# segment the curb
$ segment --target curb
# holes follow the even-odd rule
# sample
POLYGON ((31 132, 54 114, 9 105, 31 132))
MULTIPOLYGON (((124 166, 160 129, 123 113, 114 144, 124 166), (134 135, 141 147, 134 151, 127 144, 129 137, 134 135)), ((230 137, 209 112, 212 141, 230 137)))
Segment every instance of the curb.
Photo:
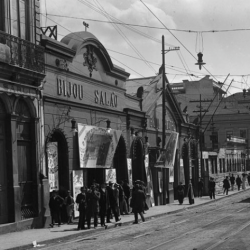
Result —
MULTIPOLYGON (((226 196, 221 197, 218 199, 213 199, 208 201, 201 204, 194 205, 190 205, 190 207, 185 207, 172 211, 160 213, 155 215, 145 216, 145 219, 151 220, 152 219, 160 217, 167 215, 174 214, 181 212, 183 210, 191 210, 195 208, 219 201, 222 199, 230 197, 242 192, 246 191, 248 190, 241 190, 239 191, 226 196)), ((53 239, 45 240, 38 243, 39 244, 45 244, 45 245, 53 242, 54 243, 60 243, 68 241, 72 239, 72 238, 76 238, 80 236, 85 237, 92 234, 94 232, 98 232, 105 231, 105 229, 103 228, 99 228, 95 229, 82 231, 78 231, 80 232, 67 236, 60 237, 53 239)), ((32 244, 26 244, 26 245, 5 249, 8 250, 25 250, 29 249, 34 248, 32 244)), ((131 224, 134 220, 133 219, 122 223, 122 225, 127 225, 131 224)), ((113 224, 109 225, 107 230, 117 227, 117 225, 113 224)), ((43 249, 43 247, 38 247, 38 249, 43 249)), ((47 247, 46 245, 45 248, 47 247)))

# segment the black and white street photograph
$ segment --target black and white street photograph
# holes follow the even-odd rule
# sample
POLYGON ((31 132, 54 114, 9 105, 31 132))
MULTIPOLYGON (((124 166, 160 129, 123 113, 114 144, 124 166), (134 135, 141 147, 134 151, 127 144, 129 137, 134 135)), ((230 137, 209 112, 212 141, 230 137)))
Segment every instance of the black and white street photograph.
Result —
POLYGON ((0 250, 27 250, 31 249, 52 250, 244 250, 250 250, 250 95, 250 14, 250 1, 243 0, 69 0, 0 0, 0 250))

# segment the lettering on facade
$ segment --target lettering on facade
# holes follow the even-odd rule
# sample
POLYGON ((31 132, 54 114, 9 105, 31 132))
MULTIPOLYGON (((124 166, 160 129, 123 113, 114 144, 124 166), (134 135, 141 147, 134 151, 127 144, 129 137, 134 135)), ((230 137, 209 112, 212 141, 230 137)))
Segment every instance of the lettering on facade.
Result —
POLYGON ((117 107, 117 101, 118 99, 117 94, 116 96, 114 92, 113 92, 110 94, 103 91, 101 91, 95 90, 94 95, 95 93, 95 103, 98 104, 106 106, 115 107, 117 107))
POLYGON ((35 90, 33 91, 28 88, 20 86, 10 85, 5 83, 1 85, 0 84, 0 88, 2 88, 6 91, 13 93, 24 94, 35 94, 35 90))
POLYGON ((79 84, 68 82, 64 80, 60 79, 57 79, 57 94, 61 96, 69 97, 73 96, 76 100, 78 97, 80 101, 81 100, 83 99, 83 86, 79 84))

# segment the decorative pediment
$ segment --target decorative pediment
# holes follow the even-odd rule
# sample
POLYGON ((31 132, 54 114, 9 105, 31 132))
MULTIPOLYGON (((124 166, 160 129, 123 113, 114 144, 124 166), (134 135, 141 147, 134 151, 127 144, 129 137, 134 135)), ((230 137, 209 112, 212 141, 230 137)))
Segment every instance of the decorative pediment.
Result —
POLYGON ((96 62, 97 64, 97 59, 94 54, 94 47, 90 45, 88 45, 84 48, 85 52, 84 51, 83 55, 85 62, 84 61, 83 66, 87 66, 90 73, 90 77, 92 77, 92 73, 94 69, 95 70, 97 71, 96 62))

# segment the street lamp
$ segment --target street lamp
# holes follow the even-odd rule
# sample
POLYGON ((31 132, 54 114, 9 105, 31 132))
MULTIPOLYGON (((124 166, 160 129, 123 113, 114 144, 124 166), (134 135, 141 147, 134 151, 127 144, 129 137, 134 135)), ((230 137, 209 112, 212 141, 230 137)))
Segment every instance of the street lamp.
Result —
POLYGON ((77 132, 78 132, 76 126, 76 120, 73 118, 71 121, 71 126, 72 124, 71 129, 73 135, 74 137, 77 132))

